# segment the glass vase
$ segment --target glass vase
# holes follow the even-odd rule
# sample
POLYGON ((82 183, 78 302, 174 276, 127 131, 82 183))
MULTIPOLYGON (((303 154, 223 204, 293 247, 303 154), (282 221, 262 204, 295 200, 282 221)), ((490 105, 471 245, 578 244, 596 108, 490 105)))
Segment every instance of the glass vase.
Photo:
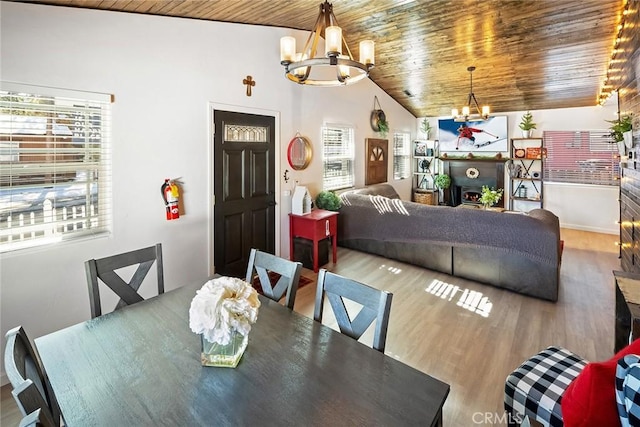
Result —
POLYGON ((202 345, 201 362, 203 366, 226 367, 235 368, 238 364, 247 346, 248 340, 248 334, 244 336, 236 331, 231 331, 231 339, 227 345, 222 345, 214 342, 210 342, 201 334, 202 345))

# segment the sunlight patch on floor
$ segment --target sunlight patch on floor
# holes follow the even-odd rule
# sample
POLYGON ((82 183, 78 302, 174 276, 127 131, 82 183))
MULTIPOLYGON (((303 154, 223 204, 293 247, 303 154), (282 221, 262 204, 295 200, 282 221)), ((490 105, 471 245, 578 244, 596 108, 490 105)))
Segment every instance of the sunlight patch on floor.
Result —
POLYGON ((387 266, 384 264, 382 264, 379 268, 379 270, 385 270, 392 273, 393 274, 400 274, 402 273, 402 269, 397 267, 391 266, 387 266))
POLYGON ((453 302, 457 297, 456 305, 479 315, 483 317, 488 318, 492 310, 493 304, 489 299, 480 292, 467 289, 461 289, 459 286, 450 284, 440 280, 434 279, 425 290, 425 291, 442 299, 453 302))

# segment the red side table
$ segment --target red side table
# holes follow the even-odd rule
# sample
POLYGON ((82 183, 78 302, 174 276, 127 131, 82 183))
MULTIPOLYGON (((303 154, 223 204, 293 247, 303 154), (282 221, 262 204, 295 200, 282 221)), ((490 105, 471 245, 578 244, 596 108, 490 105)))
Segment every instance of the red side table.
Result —
POLYGON ((294 237, 300 237, 313 241, 313 266, 314 272, 318 272, 318 247, 319 241, 327 237, 331 237, 333 254, 333 263, 337 263, 337 218, 338 212, 330 211, 320 209, 316 209, 307 214, 303 215, 289 214, 290 220, 290 259, 294 260, 294 237))

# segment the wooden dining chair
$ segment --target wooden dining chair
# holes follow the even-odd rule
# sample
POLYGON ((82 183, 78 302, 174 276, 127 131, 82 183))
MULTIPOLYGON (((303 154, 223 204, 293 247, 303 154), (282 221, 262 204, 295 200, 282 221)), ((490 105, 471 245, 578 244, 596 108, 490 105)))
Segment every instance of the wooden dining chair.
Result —
POLYGON ((48 419, 41 414, 42 410, 39 409, 22 418, 19 424, 19 427, 58 427, 53 424, 50 424, 48 419))
POLYGON ((114 310, 139 302, 145 299, 137 292, 155 261, 157 273, 157 282, 158 294, 164 293, 163 263, 161 243, 155 244, 157 245, 99 259, 91 259, 85 262, 85 269, 88 285, 90 301, 91 317, 95 318, 102 315, 101 301, 99 290, 99 280, 113 290, 120 299, 114 310), (126 282, 116 271, 121 268, 138 265, 138 266, 130 281, 126 282))
POLYGON ((385 348, 388 325, 393 294, 386 291, 379 290, 351 279, 329 272, 325 269, 320 269, 318 277, 314 313, 314 320, 322 322, 325 294, 331 306, 341 332, 357 340, 361 337, 374 321, 376 321, 374 335, 373 348, 383 353, 385 348), (345 304, 345 299, 362 305, 361 309, 352 321, 345 304))
POLYGON ((249 283, 253 284, 254 277, 257 277, 262 288, 262 293, 267 297, 275 301, 280 301, 286 292, 285 304, 288 308, 293 309, 301 272, 302 268, 302 263, 287 260, 265 252, 260 251, 255 248, 251 250, 245 280, 249 283), (271 272, 278 274, 279 278, 272 284, 272 279, 269 274, 271 272))
POLYGON ((23 416, 27 417, 34 412, 40 410, 38 418, 41 425, 52 426, 59 426, 61 418, 60 411, 52 389, 36 352, 32 346, 23 328, 19 326, 8 331, 6 335, 6 344, 4 361, 5 371, 12 387, 12 394, 23 416))

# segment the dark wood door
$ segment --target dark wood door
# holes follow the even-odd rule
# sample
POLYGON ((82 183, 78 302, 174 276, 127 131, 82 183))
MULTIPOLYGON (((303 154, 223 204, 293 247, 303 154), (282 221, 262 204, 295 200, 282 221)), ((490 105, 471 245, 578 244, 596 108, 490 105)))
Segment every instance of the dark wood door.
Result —
POLYGON ((251 247, 271 253, 275 252, 275 117, 215 110, 214 115, 215 132, 214 141, 214 251, 215 273, 238 277, 244 277, 251 247))

